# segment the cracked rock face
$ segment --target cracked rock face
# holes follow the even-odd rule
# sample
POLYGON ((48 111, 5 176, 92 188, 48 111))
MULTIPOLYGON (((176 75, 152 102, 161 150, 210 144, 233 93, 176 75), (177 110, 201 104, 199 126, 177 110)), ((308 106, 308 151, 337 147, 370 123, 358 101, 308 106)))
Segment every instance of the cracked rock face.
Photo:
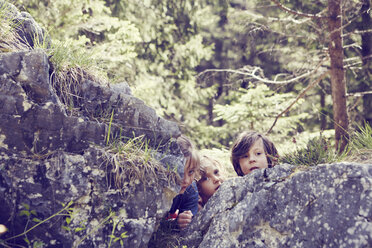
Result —
MULTIPOLYGON (((169 182, 163 179, 156 180, 149 180, 145 191, 144 184, 137 180, 128 181, 125 188, 120 191, 111 185, 110 173, 113 169, 101 158, 105 156, 93 148, 85 150, 84 155, 56 152, 47 159, 23 158, 12 154, 0 153, 0 201, 1 205, 0 222, 8 227, 9 231, 3 238, 8 238, 23 232, 26 226, 31 227, 38 223, 33 218, 44 220, 51 216, 51 220, 44 223, 30 232, 27 236, 31 243, 40 242, 46 247, 106 247, 110 240, 110 235, 117 237, 126 236, 121 239, 124 247, 145 247, 150 239, 157 220, 161 218, 170 207, 171 197, 167 198, 165 191, 169 182), (71 200, 72 204, 69 209, 59 213, 71 200)), ((23 240, 24 236, 8 240, 9 244, 27 245, 23 240)), ((120 242, 117 242, 110 247, 121 247, 120 242)))
POLYGON ((302 169, 287 165, 279 165, 272 169, 256 170, 249 175, 224 182, 202 211, 195 216, 188 230, 183 234, 184 244, 188 247, 307 247, 371 247, 372 243, 372 164, 363 164, 339 163, 302 169))
MULTIPOLYGON (((54 216, 52 220, 31 231, 27 236, 31 243, 41 242, 47 247, 99 247, 110 242, 109 234, 121 238, 111 247, 120 247, 121 243, 127 247, 142 247, 146 246, 158 221, 169 208, 172 200, 172 191, 176 187, 174 181, 170 182, 160 170, 146 176, 151 178, 145 187, 143 181, 128 179, 121 191, 114 186, 114 169, 112 163, 105 160, 101 150, 105 145, 109 124, 91 120, 89 114, 99 109, 111 107, 115 113, 111 131, 114 138, 119 133, 127 137, 144 135, 152 146, 163 148, 169 153, 162 154, 163 150, 157 150, 157 157, 172 157, 173 161, 182 161, 179 150, 170 140, 180 134, 178 126, 157 116, 155 111, 130 94, 128 87, 124 86, 110 88, 86 79, 80 83, 80 112, 78 116, 67 115, 65 109, 50 83, 49 64, 46 54, 41 50, 0 54, 0 223, 10 227, 5 239, 22 233, 24 229, 38 223, 32 219, 44 220, 56 214, 72 200, 73 205, 61 215, 54 216), (122 93, 117 89, 127 89, 122 93)), ((25 245, 24 235, 8 241, 12 244, 25 245)))
MULTIPOLYGON (((110 243, 112 247, 145 247, 154 231, 156 224, 170 207, 176 186, 175 181, 161 167, 141 173, 147 180, 142 180, 126 174, 115 168, 112 156, 108 157, 105 150, 109 127, 109 123, 98 120, 103 110, 112 115, 111 138, 122 136, 128 138, 144 136, 150 147, 155 148, 154 155, 165 167, 181 165, 178 169, 182 171, 183 157, 173 138, 180 136, 179 127, 174 123, 157 116, 154 110, 132 95, 129 87, 125 82, 110 87, 90 79, 82 78, 74 86, 74 114, 70 113, 57 87, 51 83, 51 74, 53 70, 44 51, 39 49, 0 54, 0 224, 5 224, 10 230, 0 238, 2 243, 6 239, 6 246, 81 247, 106 247, 110 243), (17 235, 45 220, 48 220, 24 235, 17 235), (116 185, 118 173, 123 179, 120 186, 116 185), (26 244, 25 237, 30 243, 26 244)), ((31 38, 38 34, 38 38, 43 38, 43 31, 28 13, 19 13, 15 6, 10 5, 9 18, 22 23, 17 31, 30 48, 34 45, 31 38)), ((133 166, 132 173, 139 165, 134 165, 129 162, 126 167, 133 166)))
POLYGON ((49 64, 46 54, 41 50, 32 50, 34 51, 0 54, 0 136, 4 147, 15 152, 22 152, 26 154, 41 153, 47 153, 58 149, 62 149, 69 152, 81 152, 88 147, 90 143, 101 145, 105 144, 105 136, 108 131, 108 125, 87 118, 99 109, 112 109, 114 115, 111 133, 112 137, 118 137, 119 133, 124 137, 137 137, 143 135, 149 140, 149 144, 155 147, 161 147, 168 143, 171 138, 180 136, 180 130, 176 124, 163 119, 156 115, 155 111, 146 105, 140 100, 128 94, 115 92, 114 90, 89 80, 85 80, 80 83, 80 116, 66 116, 65 106, 62 105, 49 81, 49 64))

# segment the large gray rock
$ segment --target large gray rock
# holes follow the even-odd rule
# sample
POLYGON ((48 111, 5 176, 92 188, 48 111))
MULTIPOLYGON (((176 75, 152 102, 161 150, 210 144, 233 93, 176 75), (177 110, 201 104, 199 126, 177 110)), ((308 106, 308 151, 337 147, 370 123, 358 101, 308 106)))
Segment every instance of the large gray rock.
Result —
POLYGON ((372 165, 364 164, 339 163, 339 164, 324 165, 308 168, 298 168, 288 165, 280 165, 271 169, 257 170, 246 176, 225 181, 218 191, 209 201, 205 207, 193 220, 189 228, 183 235, 183 244, 189 248, 194 247, 302 247, 372 247, 372 165))
POLYGON ((117 189, 114 168, 102 150, 94 148, 88 148, 82 155, 63 152, 59 151, 48 155, 48 158, 24 157, 2 152, 0 156, 0 200, 1 206, 0 223, 8 225, 9 231, 3 239, 8 239, 39 223, 34 218, 44 220, 54 215, 51 219, 28 233, 7 241, 9 246, 13 244, 26 245, 23 240, 26 236, 32 244, 37 242, 42 243, 44 247, 107 247, 110 241, 110 235, 121 238, 114 243, 113 238, 111 247, 121 247, 120 240, 125 247, 142 247, 146 246, 154 230, 157 221, 164 216, 165 212, 169 209, 173 195, 169 185, 175 184, 170 179, 166 170, 157 169, 155 173, 145 169, 136 164, 126 163, 127 168, 133 165, 133 170, 143 169, 143 177, 133 177, 129 180, 130 175, 122 173, 125 179, 121 188, 117 189), (72 200, 72 205, 58 215, 56 214, 72 200))
POLYGON ((79 99, 78 115, 66 115, 66 107, 59 99, 58 91, 50 85, 48 58, 42 50, 31 50, 33 51, 0 54, 0 134, 2 146, 14 152, 23 152, 27 154, 40 153, 44 154, 59 149, 69 152, 81 152, 91 144, 104 145, 108 134, 109 122, 101 123, 96 121, 97 115, 103 115, 98 110, 104 110, 108 112, 115 111, 110 132, 112 139, 121 136, 127 138, 143 136, 148 140, 150 145, 162 151, 168 151, 172 153, 180 154, 175 147, 169 147, 169 140, 180 135, 180 130, 176 124, 163 119, 156 115, 155 111, 146 105, 140 100, 130 95, 114 91, 107 87, 89 80, 85 80, 77 86, 80 96, 75 97, 79 99))
MULTIPOLYGON (((71 86, 51 78, 53 67, 44 51, 40 49, 10 53, 0 53, 0 224, 5 224, 9 230, 0 240, 0 246, 61 247, 142 247, 146 246, 157 224, 169 208, 178 187, 176 183, 177 177, 172 171, 174 167, 183 167, 183 157, 174 139, 181 134, 177 125, 157 116, 154 110, 145 105, 143 101, 132 96, 128 85, 124 83, 112 87, 102 84, 81 72, 71 86), (110 141, 143 138, 151 152, 141 155, 140 151, 123 152, 119 155, 109 150, 106 144, 110 129, 110 141), (42 224, 28 232, 33 227, 37 225, 41 219, 42 224), (114 113, 112 121, 108 122, 111 113, 114 113), (67 103, 66 95, 71 97, 67 103), (162 164, 151 157, 156 157, 162 164), (66 204, 71 203, 65 210, 66 204)), ((28 20, 15 19, 25 24, 19 27, 19 33, 32 48, 30 37, 35 37, 35 32, 42 32, 25 13, 20 14, 13 6, 9 16, 13 18, 28 18, 28 20)), ((70 83, 74 80, 66 80, 70 83)))

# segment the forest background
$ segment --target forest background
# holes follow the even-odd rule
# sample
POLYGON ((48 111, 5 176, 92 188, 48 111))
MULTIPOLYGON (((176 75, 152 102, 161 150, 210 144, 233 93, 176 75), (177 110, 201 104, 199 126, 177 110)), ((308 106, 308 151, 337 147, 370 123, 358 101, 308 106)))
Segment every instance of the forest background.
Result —
POLYGON ((289 153, 305 145, 310 140, 320 135, 328 139, 334 145, 335 122, 332 96, 331 77, 328 72, 331 66, 329 46, 333 41, 329 29, 328 8, 333 2, 340 5, 342 19, 340 31, 342 40, 342 61, 345 86, 346 107, 344 111, 350 124, 349 134, 356 126, 367 122, 372 123, 372 64, 371 60, 372 28, 370 0, 315 0, 309 1, 289 0, 73 0, 17 0, 12 2, 20 9, 28 12, 45 28, 52 38, 52 49, 62 48, 66 51, 64 59, 58 63, 62 68, 78 66, 112 83, 128 82, 134 95, 156 110, 160 116, 178 123, 183 133, 190 137, 201 150, 205 149, 224 160, 228 160, 228 152, 236 135, 243 130, 252 129, 264 133, 270 130, 269 136, 277 146, 280 154, 289 153))

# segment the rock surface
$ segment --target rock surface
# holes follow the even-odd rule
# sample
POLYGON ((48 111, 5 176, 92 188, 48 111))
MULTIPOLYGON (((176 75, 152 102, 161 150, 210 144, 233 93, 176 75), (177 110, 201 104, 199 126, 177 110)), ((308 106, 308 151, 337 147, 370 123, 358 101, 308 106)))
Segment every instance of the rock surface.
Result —
POLYGON ((372 247, 372 165, 345 163, 340 163, 309 168, 299 168, 289 165, 280 165, 271 169, 257 170, 244 177, 236 178, 224 182, 215 195, 210 199, 205 207, 193 220, 189 228, 183 235, 183 244, 192 247, 286 247, 372 247))
POLYGON ((51 155, 46 159, 33 157, 23 158, 18 155, 2 153, 0 157, 0 200, 1 206, 0 223, 4 224, 9 228, 9 232, 2 238, 7 239, 8 245, 12 246, 12 244, 25 245, 23 238, 27 237, 32 244, 43 244, 43 247, 105 247, 115 239, 120 238, 110 247, 120 247, 120 240, 125 247, 142 247, 146 246, 154 230, 155 224, 169 208, 172 197, 171 191, 168 186, 170 182, 165 173, 158 173, 158 178, 150 178, 145 182, 138 179, 127 180, 121 191, 115 188, 111 165, 104 159, 105 155, 93 148, 84 151, 82 155, 63 152, 57 152, 51 155), (34 218, 44 220, 54 215, 54 217, 28 233, 27 236, 22 235, 18 238, 10 238, 39 223, 34 218), (70 201, 73 203, 69 208, 57 215, 70 201))
POLYGON ((180 136, 180 129, 176 124, 159 117, 154 110, 132 95, 129 86, 125 82, 111 87, 80 73, 73 85, 65 85, 53 78, 53 67, 44 51, 40 49, 33 49, 35 37, 45 40, 44 33, 28 13, 20 12, 10 4, 9 18, 13 18, 15 22, 22 22, 17 31, 22 40, 27 45, 19 52, 0 53, 0 224, 5 224, 10 230, 0 238, 0 246, 11 247, 131 247, 143 247, 147 245, 157 223, 169 208, 177 187, 176 182, 177 176, 166 167, 183 167, 183 157, 173 138, 180 136), (143 136, 152 152, 132 151, 118 153, 106 146, 107 140, 138 140, 143 136), (71 102, 66 103, 65 94, 67 89, 71 102), (163 164, 152 158, 157 157, 163 164))

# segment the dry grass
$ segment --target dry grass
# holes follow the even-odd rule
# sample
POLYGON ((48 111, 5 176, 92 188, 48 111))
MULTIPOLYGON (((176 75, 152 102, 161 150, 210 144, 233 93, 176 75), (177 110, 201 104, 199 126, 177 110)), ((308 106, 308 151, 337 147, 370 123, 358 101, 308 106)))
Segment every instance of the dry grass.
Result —
POLYGON ((345 158, 344 162, 351 162, 363 164, 371 164, 372 166, 372 149, 359 149, 349 156, 345 158))
POLYGON ((101 150, 105 157, 105 165, 108 170, 108 175, 112 175, 112 177, 108 176, 108 185, 114 185, 116 188, 121 190, 131 185, 127 184, 142 184, 145 188, 150 186, 159 185, 161 180, 167 182, 169 186, 176 183, 178 179, 176 172, 168 170, 158 161, 151 156, 153 150, 148 146, 148 142, 142 136, 136 138, 130 139, 124 142, 119 139, 113 142, 107 147, 101 150))
POLYGON ((11 17, 12 15, 11 7, 5 3, 5 4, 0 2, 0 34, 1 32, 0 41, 0 52, 12 52, 19 51, 30 50, 30 46, 27 45, 27 42, 24 42, 20 36, 17 31, 20 27, 21 23, 17 23, 13 21, 11 17))

